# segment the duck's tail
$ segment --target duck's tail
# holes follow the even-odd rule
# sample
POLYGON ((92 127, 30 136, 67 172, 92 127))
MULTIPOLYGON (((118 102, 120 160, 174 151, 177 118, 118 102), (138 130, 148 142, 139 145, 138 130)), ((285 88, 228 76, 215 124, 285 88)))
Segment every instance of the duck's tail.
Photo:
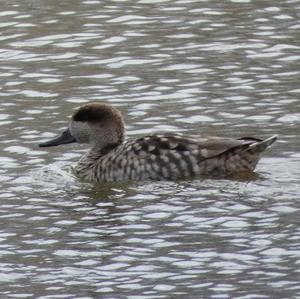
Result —
POLYGON ((262 152, 268 147, 276 141, 277 137, 277 135, 274 135, 261 141, 255 142, 249 145, 249 148, 248 146, 247 151, 258 154, 262 152))

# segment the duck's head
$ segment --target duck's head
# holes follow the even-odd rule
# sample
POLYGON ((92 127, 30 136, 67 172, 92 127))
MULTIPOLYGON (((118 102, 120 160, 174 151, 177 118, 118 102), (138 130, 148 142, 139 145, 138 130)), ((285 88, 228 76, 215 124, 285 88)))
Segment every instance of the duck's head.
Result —
POLYGON ((73 115, 69 124, 69 128, 63 132, 61 136, 40 144, 38 145, 41 147, 58 146, 56 145, 66 144, 74 142, 83 143, 87 143, 94 147, 103 148, 111 144, 121 144, 124 140, 125 131, 123 118, 120 111, 108 104, 94 102, 96 103, 89 103, 76 110, 73 115))

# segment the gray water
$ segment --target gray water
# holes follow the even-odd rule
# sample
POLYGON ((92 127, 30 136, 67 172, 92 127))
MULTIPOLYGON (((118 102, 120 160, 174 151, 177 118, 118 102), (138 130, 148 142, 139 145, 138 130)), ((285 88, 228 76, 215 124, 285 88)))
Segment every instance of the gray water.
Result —
POLYGON ((203 1, 199 0, 83 1, 1 0, 0 5, 0 152, 0 298, 244 298, 300 298, 300 100, 300 2, 296 0, 266 1, 203 1), (86 149, 78 144, 40 150, 36 144, 61 132, 74 108, 91 100, 108 102, 121 109, 126 119, 128 136, 133 137, 160 131, 188 132, 192 133, 203 132, 214 135, 267 137, 278 133, 279 139, 265 155, 258 166, 256 179, 218 180, 202 179, 171 182, 138 182, 94 185, 81 182, 71 174, 70 169, 86 149))

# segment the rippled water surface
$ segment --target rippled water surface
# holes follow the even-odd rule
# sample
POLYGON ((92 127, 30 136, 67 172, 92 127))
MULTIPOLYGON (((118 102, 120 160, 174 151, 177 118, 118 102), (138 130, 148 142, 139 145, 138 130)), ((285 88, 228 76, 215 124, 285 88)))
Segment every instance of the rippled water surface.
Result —
POLYGON ((0 298, 281 298, 300 298, 300 142, 300 62, 300 4, 298 0, 265 1, 243 0, 220 1, 182 0, 99 1, 95 0, 77 1, 10 0, 0 2, 0 135, 1 139, 0 158, 0 298), (169 182, 143 182, 94 185, 81 182, 70 174, 70 167, 86 149, 78 145, 41 150, 36 146, 39 142, 55 135, 67 126, 67 118, 75 107, 92 100, 99 100, 113 104, 121 109, 126 119, 128 136, 133 137, 158 131, 197 132, 228 136, 254 135, 260 138, 279 133, 279 139, 265 155, 257 168, 258 178, 251 180, 201 180, 169 182))

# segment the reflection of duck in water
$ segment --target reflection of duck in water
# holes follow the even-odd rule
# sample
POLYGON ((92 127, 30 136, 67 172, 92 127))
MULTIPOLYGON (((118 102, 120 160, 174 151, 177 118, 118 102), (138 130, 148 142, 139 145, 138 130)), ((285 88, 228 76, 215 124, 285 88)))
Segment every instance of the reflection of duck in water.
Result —
POLYGON ((119 110, 107 104, 101 103, 90 103, 81 107, 74 113, 68 129, 58 138, 40 144, 40 147, 54 146, 74 142, 87 143, 92 147, 80 160, 75 168, 77 175, 90 181, 153 180, 165 180, 192 177, 199 175, 224 176, 253 171, 263 151, 277 139, 275 135, 264 140, 248 137, 236 139, 199 135, 192 135, 186 136, 168 133, 159 135, 152 135, 124 142, 125 131, 123 118, 119 110))

